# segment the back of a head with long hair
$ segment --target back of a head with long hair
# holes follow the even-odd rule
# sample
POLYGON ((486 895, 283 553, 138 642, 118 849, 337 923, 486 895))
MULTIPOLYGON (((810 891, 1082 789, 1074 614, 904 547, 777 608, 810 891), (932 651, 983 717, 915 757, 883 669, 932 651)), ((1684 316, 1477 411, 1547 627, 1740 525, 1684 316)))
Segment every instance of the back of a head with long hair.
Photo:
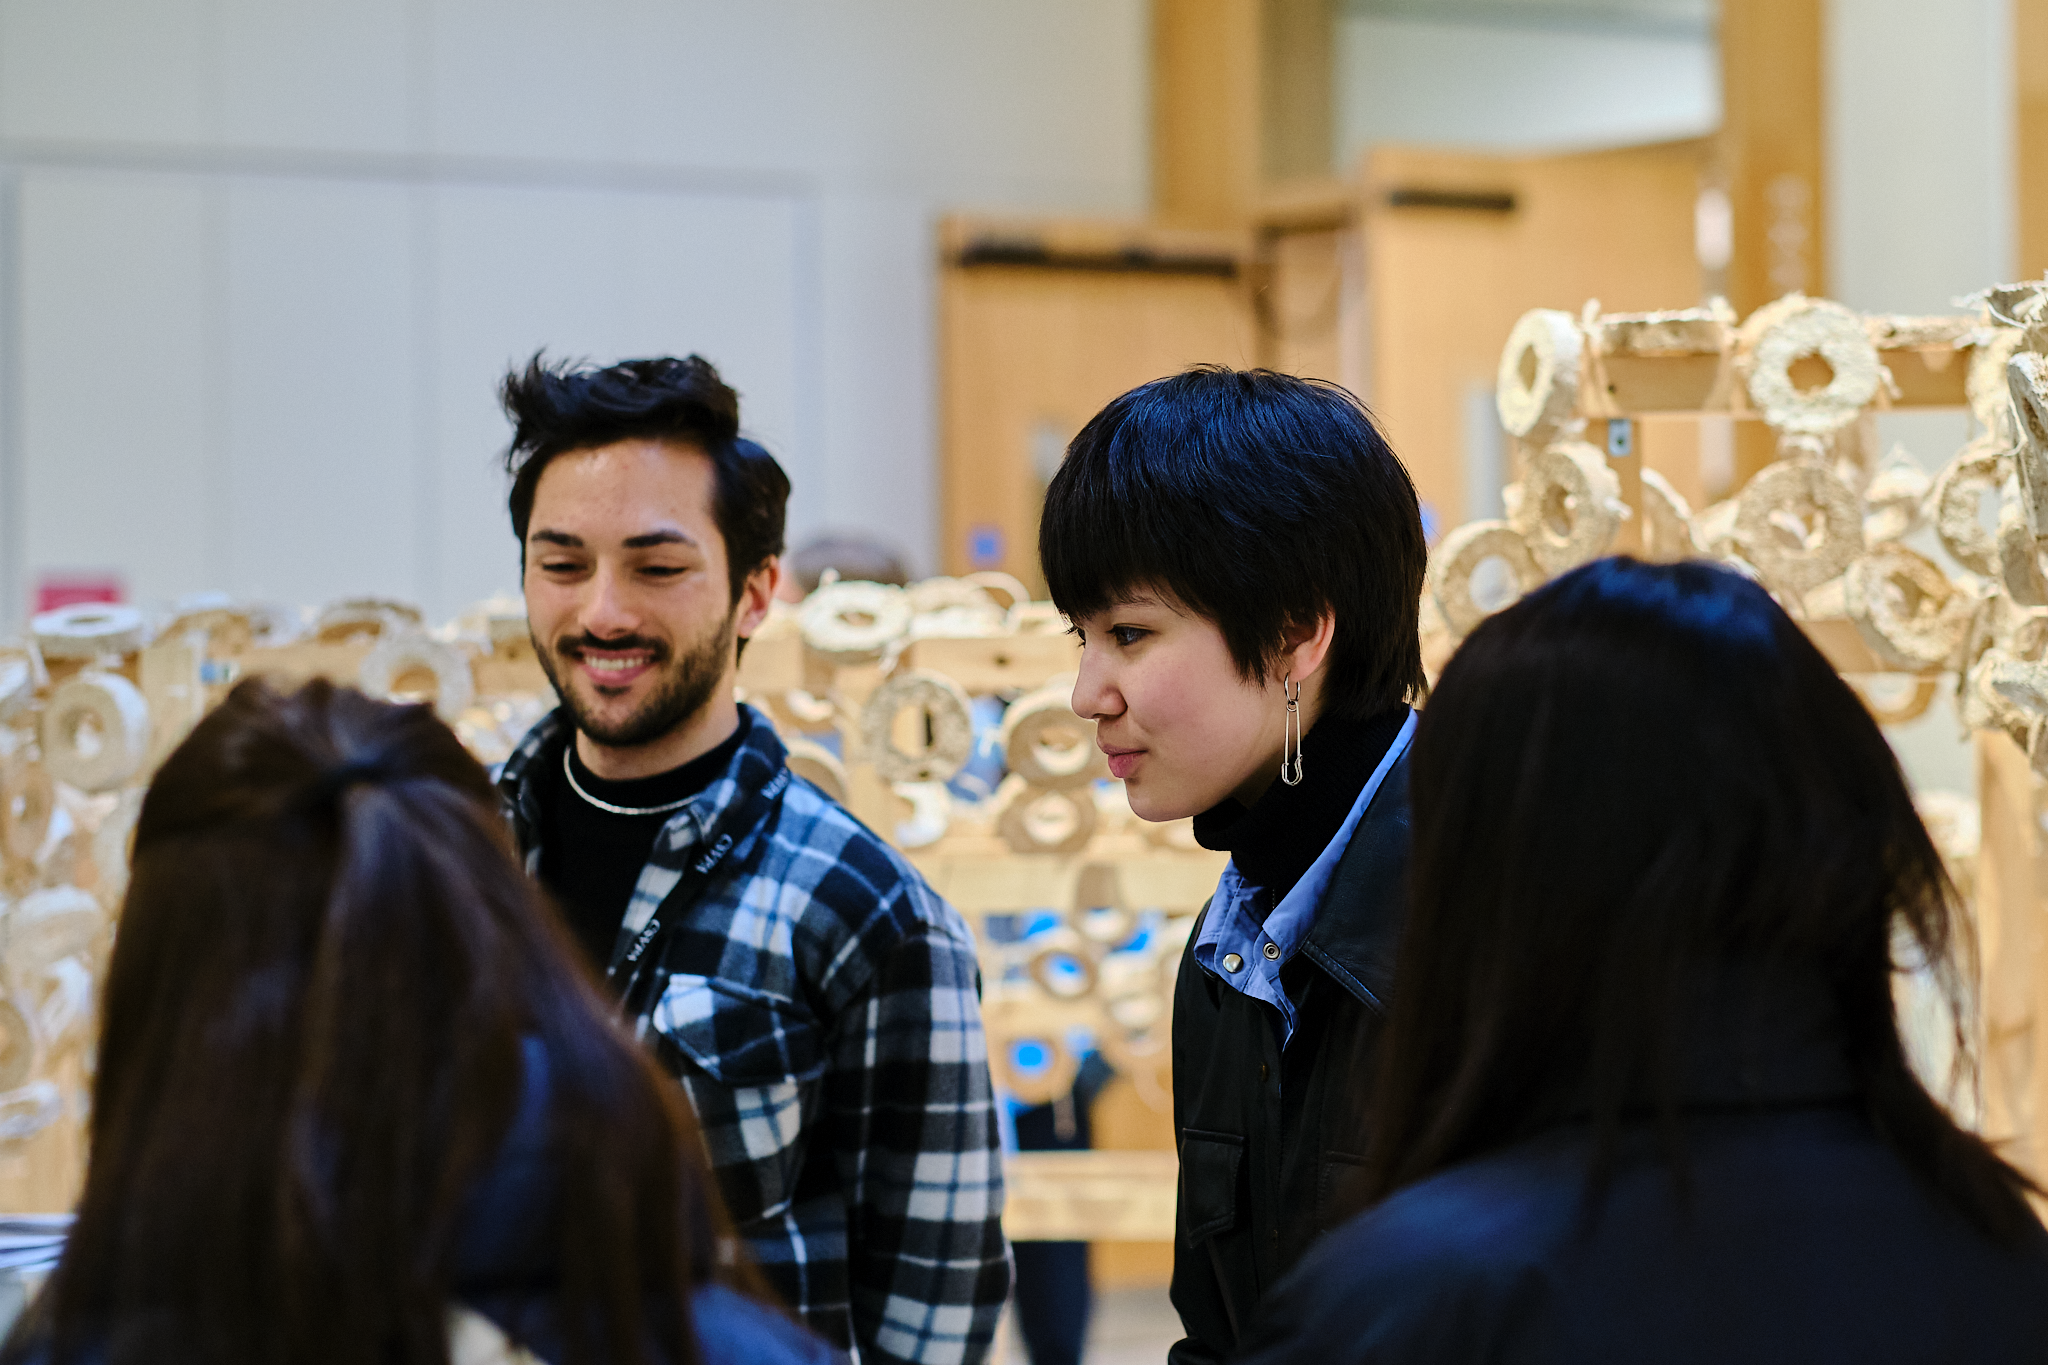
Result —
POLYGON ((1831 1004, 1862 1103, 1878 1132, 1922 1178, 1987 1232, 2006 1237, 2031 1224, 2023 1177, 1950 1120, 1909 1069, 1893 1009, 1894 945, 1943 968, 1960 1021, 1956 896, 1881 733, 1852 690, 1760 586, 1702 562, 1654 566, 1617 558, 1577 569, 1480 625, 1448 664, 1421 718, 1412 761, 1414 840, 1410 913, 1379 1078, 1367 1182, 1375 1199, 1453 1163, 1526 1136, 1569 1112, 1590 1115, 1597 1137, 1591 1187, 1600 1188, 1625 1118, 1655 1113, 1664 1149, 1683 1171, 1677 1076, 1703 981, 1730 970, 1816 982, 1831 1004))
POLYGON ((488 775, 426 707, 388 705, 318 681, 287 695, 253 681, 237 687, 167 760, 147 793, 136 829, 134 865, 107 982, 86 1187, 66 1252, 32 1323, 62 1358, 102 1349, 110 1362, 444 1363, 455 1242, 463 1198, 505 1139, 519 1102, 528 1041, 547 1051, 563 1328, 572 1360, 696 1362, 687 1293, 717 1266, 714 1200, 684 1103, 615 1024, 516 861, 488 775))

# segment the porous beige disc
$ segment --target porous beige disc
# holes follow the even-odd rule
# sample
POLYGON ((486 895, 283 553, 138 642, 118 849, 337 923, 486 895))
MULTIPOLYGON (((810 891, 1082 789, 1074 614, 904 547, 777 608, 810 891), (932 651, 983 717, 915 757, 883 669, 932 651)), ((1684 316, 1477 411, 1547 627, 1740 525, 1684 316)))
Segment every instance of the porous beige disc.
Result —
POLYGON ((1883 373, 1878 354, 1861 317, 1843 305, 1792 294, 1758 310, 1742 327, 1743 361, 1750 404, 1768 425, 1783 435, 1824 437, 1849 424, 1875 398, 1883 373), (1795 364, 1816 357, 1832 372, 1826 383, 1802 391, 1792 374, 1795 364))
POLYGON ((453 721, 469 708, 476 691, 470 658, 454 647, 422 634, 383 634, 359 664, 358 685, 370 696, 385 699, 418 695, 420 684, 432 680, 434 709, 443 720, 453 721))
POLYGON ((1999 574, 1996 532, 1984 526, 1980 512, 1985 493, 1997 497, 2006 473, 2006 448, 1996 437, 1984 436, 1966 445, 1938 476, 1929 499, 1933 503, 1936 531, 1945 549, 1965 568, 1988 577, 1999 574))
POLYGON ((834 801, 844 804, 847 798, 847 777, 844 765, 838 757, 822 745, 799 736, 785 738, 788 765, 795 774, 817 787, 834 801))
POLYGON ((1089 788, 1056 788, 1034 787, 1013 775, 1005 780, 997 795, 996 833, 1014 853, 1074 854, 1084 849, 1094 834, 1099 815, 1089 788))
POLYGON ((1656 356, 1718 354, 1732 343, 1734 315, 1726 299, 1717 296, 1706 306, 1693 309, 1599 315, 1589 329, 1601 353, 1610 356, 1656 356))
POLYGON ((1047 994, 1056 998, 1070 1000, 1080 999, 1093 993, 1098 978, 1095 958, 1084 938, 1070 927, 1061 926, 1031 937, 1025 944, 1032 949, 1027 969, 1035 983, 1047 994))
POLYGON ((195 633, 204 636, 206 654, 217 659, 243 654, 252 647, 258 633, 257 624, 246 610, 230 607, 217 607, 186 612, 175 619, 160 634, 159 639, 178 640, 195 633))
POLYGON ((1974 612, 1974 599, 1955 588, 1938 565, 1898 543, 1886 543, 1853 562, 1844 576, 1845 610, 1872 651, 1888 664, 1907 672, 1947 666, 1962 646, 1974 612))
POLYGON ((2006 504, 2001 511, 1996 537, 1999 572, 1997 578, 2014 604, 2024 607, 2048 607, 2048 574, 2044 574, 2037 538, 2027 525, 2023 513, 2011 504, 2006 504))
POLYGON ((1966 378, 1967 400, 1974 416, 1992 436, 2008 443, 2014 438, 2014 431, 2007 365, 2024 340, 2024 334, 2017 329, 2005 328, 1995 331, 1971 349, 1966 378))
POLYGON ((1784 461, 1766 467, 1750 480, 1738 497, 1734 531, 1737 547, 1771 587, 1800 596, 1841 574, 1863 550, 1862 509, 1854 493, 1830 471, 1818 465, 1799 461, 1784 461))
POLYGON ((941 576, 922 580, 907 587, 905 591, 914 614, 925 614, 955 607, 993 608, 999 612, 1007 609, 1007 603, 998 605, 990 595, 978 585, 960 578, 941 576))
POLYGON ((1051 788, 1078 787, 1109 775, 1105 756, 1095 743, 1095 725, 1078 717, 1071 708, 1069 688, 1043 690, 1018 699, 1005 711, 1000 737, 1008 770, 1034 785, 1051 788))
POLYGON ((1584 442, 1571 441, 1555 443, 1534 456, 1525 475, 1515 524, 1536 563, 1552 577, 1601 555, 1611 546, 1623 512, 1619 480, 1602 453, 1584 442))
POLYGON ((355 638, 421 631, 424 627, 424 619, 419 609, 410 604, 390 599, 368 598, 349 598, 329 604, 317 614, 312 631, 315 639, 324 643, 340 643, 355 638))
POLYGON ((1545 577, 1521 534, 1506 522, 1489 520, 1470 522, 1444 535, 1429 560, 1428 581, 1440 611, 1453 632, 1462 637, 1483 621, 1491 609, 1474 600, 1471 581, 1474 572, 1490 558, 1505 562, 1521 595, 1544 583, 1545 577))
POLYGON ((117 913, 122 902, 132 865, 133 836, 146 788, 134 786, 122 791, 113 810, 106 814, 93 834, 92 855, 97 876, 95 891, 102 905, 111 913, 117 913))
POLYGON ((1938 680, 1931 676, 1910 676, 1894 680, 1903 685, 1897 692, 1884 692, 1871 678, 1849 678, 1850 684, 1874 719, 1882 726, 1899 725, 1915 720, 1925 713, 1938 691, 1938 680))
POLYGON ((1031 599, 1029 591, 1019 579, 1003 571, 985 570, 967 574, 963 581, 978 586, 993 597, 999 606, 1006 612, 1020 603, 1028 603, 1031 599))
POLYGON ((24 989, 38 982, 44 973, 64 959, 90 957, 101 941, 108 922, 106 913, 94 895, 74 885, 40 888, 11 905, 6 916, 7 971, 16 989, 24 989))
POLYGON ((2008 363, 2007 372, 2016 442, 2012 453, 2018 481, 2022 507, 2029 529, 2038 537, 2048 537, 2048 357, 2024 352, 2014 355, 2008 363))
POLYGON ((1904 537, 1920 526, 1928 503, 1933 481, 1916 465, 1900 462, 1887 465, 1874 476, 1863 490, 1865 506, 1864 531, 1866 545, 1872 546, 1904 537))
POLYGON ((43 767, 18 755, 0 762, 0 855, 11 861, 24 864, 33 863, 47 837, 56 799, 53 781, 43 767))
POLYGON ((1738 552, 1735 542, 1735 527, 1740 504, 1737 499, 1729 498, 1709 505, 1696 513, 1692 520, 1693 539, 1707 555, 1717 558, 1725 558, 1738 552))
POLYGON ((146 628, 142 615, 135 608, 119 604, 81 603, 36 615, 32 622, 32 636, 44 657, 50 659, 89 659, 135 652, 145 644, 146 628))
POLYGON ((1502 426, 1513 436, 1525 438, 1560 431, 1576 412, 1585 343, 1577 319, 1567 312, 1538 308, 1524 314, 1516 323, 1503 350, 1497 373, 1496 406, 1502 426))
POLYGON ((1993 701, 1994 718, 2009 731, 2028 728, 2048 714, 2048 664, 1988 655, 1983 664, 1980 686, 1993 701))
POLYGON ((1657 471, 1646 468, 1641 471, 1643 524, 1642 558, 1652 562, 1674 562, 1698 556, 1701 550, 1693 536, 1691 511, 1683 496, 1657 471))
POLYGON ((954 680, 935 672, 916 670, 896 673, 883 682, 870 697, 861 713, 861 740, 863 751, 880 776, 891 782, 943 782, 956 773, 972 754, 973 730, 969 698, 954 680), (904 710, 916 712, 915 737, 907 748, 898 744, 895 722, 904 710))
MULTIPOLYGON (((1103 1016, 1097 1001, 1049 996, 1037 989, 1011 985, 991 990, 982 1007, 982 1021, 987 1034, 990 1069, 997 1089, 1028 1105, 1048 1104, 1071 1092, 1079 1062, 1064 1042, 1077 1028, 1100 1034, 1103 1016)), ((1019 946, 1029 952, 1029 944, 1019 946)))
POLYGON ((803 601, 799 616, 799 629, 807 646, 835 661, 848 662, 877 657, 885 648, 908 630, 914 611, 906 591, 895 586, 863 581, 842 581, 823 585, 803 601))
POLYGON ((53 690, 41 717, 40 738, 44 763, 52 777, 88 793, 103 791, 120 786, 139 771, 149 750, 150 732, 148 705, 139 690, 123 676, 89 671, 72 677, 53 690))

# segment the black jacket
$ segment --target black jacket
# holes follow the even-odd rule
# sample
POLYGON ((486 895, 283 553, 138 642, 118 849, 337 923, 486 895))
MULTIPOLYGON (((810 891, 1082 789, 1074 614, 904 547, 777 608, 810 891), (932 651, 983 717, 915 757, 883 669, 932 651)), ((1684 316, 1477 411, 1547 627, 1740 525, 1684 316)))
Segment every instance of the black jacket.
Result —
POLYGON ((1681 1096, 1682 1154, 1691 1185, 1682 1190, 1647 1124, 1624 1133, 1617 1170, 1603 1197, 1588 1204, 1589 1127, 1571 1122, 1406 1187, 1321 1242, 1268 1297, 1247 1333, 1242 1365, 1498 1362, 1502 1365, 1783 1361, 1825 1364, 2048 1362, 2048 1237, 2037 1226, 2021 1248, 2000 1248, 1921 1182, 1875 1131, 1860 1102, 1825 1002, 1778 1014, 1784 1025, 1754 1047, 1747 1042, 1696 1050, 1681 1096))
POLYGON ((1408 756, 1404 753, 1389 771, 1353 833, 1301 948, 1283 969, 1282 981, 1297 1006, 1296 1033, 1283 1054, 1270 1008, 1218 983, 1192 961, 1200 921, 1182 959, 1173 1008, 1173 1091, 1181 1171, 1172 1297, 1188 1336, 1170 1351, 1171 1365, 1206 1365, 1232 1354, 1258 1300, 1321 1234, 1339 1225, 1357 1206, 1354 1190, 1364 1146, 1363 1097, 1369 1090, 1372 1051, 1382 1024, 1404 903, 1409 841, 1408 756))

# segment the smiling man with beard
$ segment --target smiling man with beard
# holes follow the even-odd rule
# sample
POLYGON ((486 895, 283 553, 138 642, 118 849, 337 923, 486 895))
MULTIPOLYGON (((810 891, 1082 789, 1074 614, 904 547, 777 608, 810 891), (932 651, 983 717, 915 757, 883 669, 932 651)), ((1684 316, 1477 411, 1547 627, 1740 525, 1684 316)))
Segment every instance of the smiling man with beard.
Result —
POLYGON ((501 399, 512 422, 510 507, 533 643, 562 704, 527 735, 499 776, 521 850, 631 1022, 690 1095, 736 1229, 770 1281, 810 1326, 867 1360, 973 1365, 986 1353, 1008 1285, 997 1130, 980 1021, 975 947, 965 923, 894 851, 816 788, 793 775, 769 722, 734 698, 738 653, 766 616, 779 579, 788 478, 764 448, 739 436, 738 398, 702 358, 626 361, 602 370, 547 363, 540 357, 505 379, 501 399))

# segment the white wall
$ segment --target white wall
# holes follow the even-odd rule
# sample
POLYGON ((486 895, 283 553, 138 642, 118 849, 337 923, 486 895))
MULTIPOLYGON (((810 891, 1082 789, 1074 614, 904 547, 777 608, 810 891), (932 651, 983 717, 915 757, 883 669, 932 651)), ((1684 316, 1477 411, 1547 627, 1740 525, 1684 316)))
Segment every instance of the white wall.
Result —
MULTIPOLYGON (((1834 0, 1828 11, 1826 89, 1829 294, 1852 307, 1870 312, 1935 313, 1950 311, 1957 297, 2013 277, 2017 269, 2010 0, 1834 0)), ((1920 721, 1887 732, 1916 786, 1973 793, 1972 757, 1945 693, 1920 721)), ((1931 474, 1944 465, 1971 435, 1968 415, 1958 412, 1890 415, 1879 418, 1885 448, 1901 445, 1931 474)), ((1931 534, 1916 542, 1926 553, 1945 558, 1931 534)))
POLYGON ((1501 151, 1553 150, 1622 145, 1705 135, 1720 125, 1720 101, 1716 46, 1710 34, 1691 37, 1524 25, 1434 22, 1369 15, 1348 15, 1339 24, 1336 85, 1338 165, 1348 169, 1369 146, 1382 142, 1418 143, 1501 151))
POLYGON ((829 526, 870 530, 900 543, 920 568, 936 562, 933 220, 949 208, 1141 213, 1147 189, 1145 0, 749 0, 596 0, 570 7, 501 0, 0 0, 0 631, 14 623, 37 574, 51 568, 113 568, 144 601, 212 589, 304 604, 360 591, 410 596, 441 617, 516 577, 495 457, 507 435, 491 393, 506 365, 539 349, 600 359, 694 349, 715 361, 742 394, 744 422, 792 472, 791 538, 829 526))

